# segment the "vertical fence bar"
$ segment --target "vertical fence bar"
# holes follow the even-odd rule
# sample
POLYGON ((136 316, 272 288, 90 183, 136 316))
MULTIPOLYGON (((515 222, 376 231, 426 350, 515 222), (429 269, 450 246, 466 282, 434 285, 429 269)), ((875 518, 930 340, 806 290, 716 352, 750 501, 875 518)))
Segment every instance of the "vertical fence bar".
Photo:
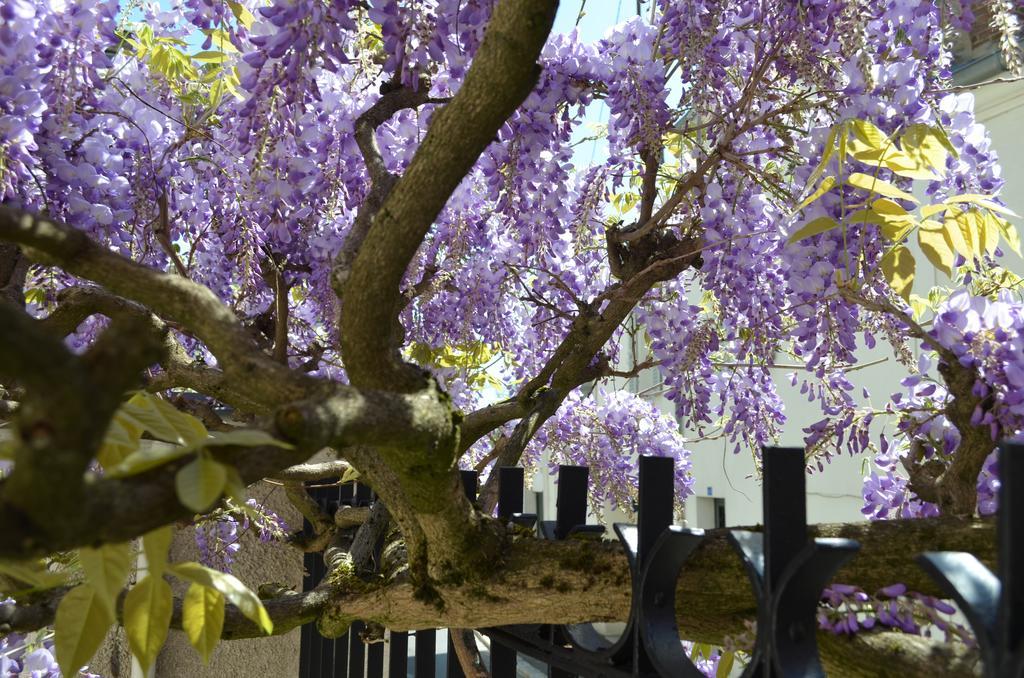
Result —
POLYGON ((388 674, 388 678, 407 678, 408 661, 409 634, 403 631, 399 632, 393 631, 389 631, 388 674))
MULTIPOLYGON (((524 505, 524 469, 520 467, 500 467, 498 471, 498 498, 497 513, 500 520, 506 524, 514 513, 522 513, 524 505)), ((517 654, 515 650, 492 639, 490 646, 491 678, 516 678, 517 668, 517 654)))
POLYGON ((337 667, 334 676, 341 676, 346 675, 350 678, 363 678, 364 672, 364 662, 366 646, 359 635, 365 631, 365 624, 361 621, 356 621, 351 624, 349 631, 346 634, 349 640, 348 668, 347 675, 342 667, 337 667))
POLYGON ((520 467, 501 467, 498 471, 498 495, 499 495, 497 508, 498 518, 505 522, 515 513, 522 513, 524 506, 524 469, 520 467))
POLYGON ((384 678, 384 644, 381 642, 376 642, 367 646, 366 659, 366 672, 367 678, 384 678))
MULTIPOLYGON (((316 631, 312 622, 302 625, 300 632, 300 659, 299 678, 312 678, 312 655, 311 646, 312 636, 316 631)), ((303 574, 302 591, 309 591, 314 588, 311 573, 316 554, 306 553, 303 557, 303 574)), ((306 521, 304 532, 308 533, 312 528, 306 521)))
POLYGON ((1014 533, 1024 529, 1024 441, 1016 440, 1006 442, 999 448, 998 467, 1000 482, 997 524, 999 552, 998 571, 1001 589, 1000 602, 996 627, 1004 637, 998 640, 998 645, 1004 649, 1017 648, 1017 653, 1024 653, 1024 558, 1024 539, 1014 533))
POLYGON ((556 503, 556 520, 555 533, 556 539, 565 539, 573 527, 586 524, 589 468, 582 466, 560 465, 559 470, 556 503))
POLYGON ((436 632, 433 628, 415 631, 415 678, 435 678, 436 632))
MULTIPOLYGON (((636 564, 636 577, 643 571, 643 566, 659 537, 672 523, 673 517, 675 486, 675 460, 669 457, 641 456, 639 460, 637 521, 638 525, 636 564)), ((654 675, 655 669, 641 636, 642 630, 638 624, 633 626, 633 645, 634 671, 641 675, 654 675)))
POLYGON ((805 492, 806 481, 804 451, 799 448, 765 448, 763 452, 763 497, 765 556, 765 582, 769 592, 774 591, 778 584, 784 568, 807 543, 806 503, 805 492))
MULTIPOLYGON (((586 525, 587 509, 587 496, 589 473, 589 468, 584 466, 560 465, 559 469, 556 500, 555 539, 566 539, 574 527, 586 525)), ((574 678, 575 674, 556 667, 549 666, 548 673, 549 678, 574 678)), ((554 625, 550 630, 551 643, 562 644, 562 629, 554 625)))
POLYGON ((672 524, 674 504, 675 461, 669 457, 641 456, 639 460, 638 521, 638 551, 637 555, 638 567, 643 563, 645 554, 649 553, 654 544, 668 526, 672 524))

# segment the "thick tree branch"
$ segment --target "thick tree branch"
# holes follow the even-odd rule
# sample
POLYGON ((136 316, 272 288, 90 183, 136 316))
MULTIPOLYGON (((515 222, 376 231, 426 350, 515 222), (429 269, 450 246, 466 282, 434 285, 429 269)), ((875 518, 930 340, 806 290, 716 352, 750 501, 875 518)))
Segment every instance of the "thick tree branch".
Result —
POLYGON ((13 244, 0 242, 0 300, 5 300, 18 306, 25 307, 25 294, 24 287, 25 279, 29 266, 28 258, 24 256, 19 247, 13 244))
POLYGON ((558 2, 551 0, 502 0, 496 7, 462 87, 449 104, 436 113, 425 138, 406 171, 385 200, 355 258, 348 279, 341 283, 343 302, 341 317, 342 351, 350 380, 357 386, 411 390, 421 388, 425 379, 419 370, 402 362, 399 352, 398 314, 402 304, 401 283, 409 264, 427 232, 452 193, 500 127, 534 87, 539 73, 536 61, 551 27, 558 2))
MULTIPOLYGON (((342 633, 354 619, 376 622, 396 630, 445 627, 474 628, 520 623, 566 623, 626 620, 630 604, 630 578, 625 555, 617 542, 577 540, 553 542, 518 536, 505 544, 500 561, 471 581, 445 583, 436 589, 446 604, 422 599, 394 563, 388 563, 384 578, 372 583, 348 576, 328 576, 316 590, 302 594, 289 594, 264 601, 279 633, 284 633, 300 624, 316 620, 321 631, 332 636, 342 633)), ((972 552, 992 568, 996 555, 994 520, 939 519, 810 526, 809 536, 856 538, 863 550, 835 578, 873 592, 898 580, 922 594, 941 594, 913 558, 923 550, 960 550, 972 552)), ((722 531, 714 531, 688 561, 677 584, 675 604, 682 637, 703 642, 721 644, 726 636, 744 632, 743 619, 753 619, 756 608, 743 567, 722 531)), ((951 674, 943 667, 943 675, 958 675, 968 658, 947 657, 950 647, 921 638, 888 634, 861 634, 852 640, 819 633, 823 659, 828 667, 845 666, 851 675, 877 675, 883 659, 910 670, 915 662, 929 658, 953 661, 951 674)), ((56 602, 50 597, 32 606, 0 606, 0 624, 21 632, 50 623, 56 602)), ((259 637, 260 631, 233 607, 227 607, 224 638, 259 637)), ((180 626, 180 612, 176 612, 173 623, 180 626)), ((907 675, 922 675, 919 667, 907 675)))
POLYGON ((42 263, 57 265, 69 272, 102 285, 113 294, 136 301, 200 339, 220 361, 224 370, 236 377, 236 386, 249 390, 252 399, 271 406, 306 397, 317 382, 309 377, 291 371, 274 361, 255 346, 251 336, 228 307, 221 302, 209 288, 176 275, 164 273, 133 262, 94 242, 84 233, 57 221, 6 206, 0 205, 0 239, 19 244, 31 258, 42 263))

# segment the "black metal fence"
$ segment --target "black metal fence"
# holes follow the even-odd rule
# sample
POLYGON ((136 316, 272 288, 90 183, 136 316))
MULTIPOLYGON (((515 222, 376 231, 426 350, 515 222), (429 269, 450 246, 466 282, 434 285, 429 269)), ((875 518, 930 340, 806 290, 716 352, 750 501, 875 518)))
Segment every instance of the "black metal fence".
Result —
MULTIPOLYGON (((524 655, 543 665, 552 678, 575 676, 618 678, 656 676, 694 678, 702 675, 684 650, 676 622, 676 583, 685 561, 703 539, 704 531, 673 526, 674 461, 661 457, 641 457, 639 467, 638 525, 617 524, 613 527, 626 552, 632 575, 632 609, 620 638, 609 641, 591 625, 521 625, 477 630, 490 639, 491 675, 495 678, 514 678, 524 655)), ((763 532, 730 530, 729 539, 745 566, 758 606, 756 642, 743 677, 824 676, 816 646, 817 610, 822 591, 840 567, 856 555, 859 545, 850 539, 807 539, 804 454, 799 448, 769 448, 763 454, 763 532)), ((1014 526, 1024 528, 1024 442, 1009 442, 1000 446, 999 572, 995 575, 968 553, 938 552, 921 554, 917 560, 962 611, 976 635, 986 678, 1024 678, 1024 539, 1012 540, 1014 526)), ((300 678, 336 676, 384 678, 384 643, 365 644, 358 638, 363 624, 355 623, 341 639, 324 639, 311 623, 302 628, 300 678)), ((604 527, 586 525, 588 468, 575 466, 559 467, 556 519, 538 525, 542 537, 555 540, 604 533, 604 527)), ((438 674, 435 630, 415 631, 412 658, 409 654, 409 635, 403 632, 389 632, 387 677, 433 678, 438 674)), ((532 527, 537 516, 522 513, 524 476, 522 468, 500 468, 498 518, 532 527)), ((373 499, 367 489, 349 486, 317 489, 315 496, 327 510, 342 503, 367 504, 373 499)), ((319 553, 306 556, 304 588, 312 588, 325 573, 319 553)), ((449 641, 445 674, 450 678, 463 676, 449 641)), ((477 484, 475 472, 462 472, 468 497, 475 499, 477 484)))

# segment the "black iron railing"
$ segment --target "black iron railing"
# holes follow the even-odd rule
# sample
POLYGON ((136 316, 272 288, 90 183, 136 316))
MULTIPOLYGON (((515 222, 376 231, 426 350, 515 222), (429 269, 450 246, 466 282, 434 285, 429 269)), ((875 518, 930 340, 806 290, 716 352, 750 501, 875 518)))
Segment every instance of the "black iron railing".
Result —
MULTIPOLYGON (((674 461, 661 457, 641 457, 639 467, 638 525, 617 524, 613 527, 626 552, 632 575, 632 608, 623 633, 611 641, 590 625, 520 625, 477 630, 490 639, 491 675, 495 678, 514 678, 523 654, 547 667, 548 675, 629 678, 653 676, 694 677, 702 675, 684 650, 676 622, 676 586, 682 566, 704 537, 703 531, 673 526, 674 461)), ((799 448, 770 448, 763 453, 763 532, 731 530, 729 539, 744 564, 758 604, 757 637, 744 676, 824 676, 816 645, 817 611, 822 592, 839 568, 856 555, 859 545, 850 539, 807 539, 804 454, 799 448)), ((1024 442, 1009 442, 1000 447, 999 573, 995 575, 968 553, 924 553, 918 559, 924 569, 956 600, 976 635, 986 678, 1024 678, 1024 539, 1014 539, 1014 524, 1024 528, 1024 442)), ((303 627, 300 678, 342 676, 384 678, 384 644, 361 642, 357 623, 341 639, 324 639, 311 623, 303 627)), ((605 528, 586 524, 588 468, 576 466, 559 467, 556 518, 538 525, 541 537, 554 540, 603 534, 605 528)), ((389 631, 387 677, 434 678, 437 664, 435 630, 415 631, 414 654, 409 657, 409 634, 389 631)), ((537 516, 523 513, 524 474, 522 468, 500 468, 497 514, 501 520, 533 528, 537 516)), ((329 511, 344 503, 367 503, 373 498, 366 488, 348 486, 315 489, 314 496, 329 511)), ((305 588, 311 588, 323 575, 324 565, 318 553, 306 556, 305 588)), ((463 676, 449 639, 445 674, 450 678, 463 676)), ((465 471, 461 473, 468 498, 476 499, 476 472, 465 471)))

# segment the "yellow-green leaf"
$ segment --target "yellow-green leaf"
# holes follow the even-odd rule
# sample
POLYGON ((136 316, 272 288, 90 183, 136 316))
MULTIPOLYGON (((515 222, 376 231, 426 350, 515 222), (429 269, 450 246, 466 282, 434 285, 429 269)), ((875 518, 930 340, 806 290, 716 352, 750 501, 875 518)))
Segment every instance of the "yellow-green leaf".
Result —
POLYGON ((991 218, 1011 249, 1021 257, 1021 246, 1020 239, 1015 226, 1008 221, 995 216, 996 215, 990 215, 991 218))
POLYGON ((949 205, 942 203, 922 206, 920 209, 921 216, 926 219, 951 208, 949 205))
POLYGON ((847 179, 847 183, 852 186, 866 190, 873 194, 877 194, 883 196, 918 203, 917 199, 910 194, 902 190, 888 182, 863 173, 855 172, 850 175, 847 179))
POLYGON ((224 466, 202 453, 194 460, 179 470, 176 475, 175 482, 178 498, 184 506, 198 513, 206 510, 222 495, 226 482, 226 470, 224 466))
POLYGON ((251 28, 255 20, 255 16, 243 5, 241 3, 234 0, 228 0, 227 4, 240 24, 247 30, 251 28))
POLYGON ((96 593, 90 586, 83 584, 72 589, 61 600, 56 611, 54 627, 56 656, 62 675, 74 677, 83 666, 88 664, 102 643, 107 632, 115 618, 109 614, 104 605, 98 602, 96 593))
POLYGON ((145 672, 155 660, 167 637, 173 606, 173 596, 170 585, 161 577, 149 575, 145 577, 130 590, 126 596, 124 608, 124 624, 130 647, 145 672))
POLYGON ((217 590, 229 601, 237 607, 242 614, 255 623, 268 635, 273 632, 273 623, 258 596, 233 575, 217 571, 194 562, 172 564, 169 569, 181 579, 202 585, 217 590))
POLYGON ((795 213, 802 210, 818 199, 834 187, 836 183, 835 177, 829 176, 823 179, 817 189, 796 207, 795 213))
POLYGON ((278 439, 263 431, 256 429, 237 429, 226 431, 215 431, 210 433, 210 438, 203 442, 203 446, 226 445, 249 446, 272 446, 287 449, 293 449, 294 445, 278 439))
POLYGON ((166 569, 168 561, 168 554, 174 533, 174 528, 168 525, 146 533, 143 537, 143 544, 146 557, 147 569, 151 576, 160 577, 166 569))
POLYGON ((839 223, 828 217, 823 216, 814 219, 809 222, 790 236, 787 241, 789 243, 794 243, 838 227, 839 223))
POLYGON ((221 29, 201 29, 203 33, 209 37, 213 46, 222 51, 234 53, 239 51, 232 42, 228 33, 221 29))
POLYGON ((886 198, 879 198, 872 203, 871 210, 880 217, 880 229, 884 236, 893 241, 901 241, 916 223, 912 215, 898 203, 886 198))
POLYGON ((855 139, 869 148, 875 150, 883 150, 891 143, 888 137, 884 132, 871 122, 864 120, 853 120, 848 124, 855 134, 855 139))
POLYGON ((133 419, 155 437, 168 442, 184 445, 201 443, 207 439, 208 433, 204 425, 197 418, 180 411, 165 401, 151 394, 140 392, 135 395, 121 408, 121 412, 133 419))
POLYGON ((202 63, 218 64, 222 63, 228 59, 229 55, 224 52, 218 51, 203 51, 193 55, 192 58, 202 63))
POLYGON ((162 465, 174 460, 194 453, 194 449, 187 447, 164 444, 152 444, 129 455, 119 464, 108 471, 107 475, 114 477, 122 477, 140 473, 162 465))
POLYGON ((354 481, 358 480, 361 474, 355 468, 350 466, 345 471, 340 479, 340 483, 343 484, 354 481))
POLYGON ((900 143, 902 150, 917 163, 918 169, 931 169, 941 176, 945 174, 946 161, 948 156, 948 152, 941 139, 931 126, 919 123, 909 126, 901 136, 900 143))
POLYGON ((32 303, 39 305, 43 305, 46 303, 47 299, 45 290, 38 288, 30 288, 25 291, 24 299, 27 304, 32 303))
POLYGON ((731 674, 735 660, 735 652, 724 652, 719 660, 716 672, 716 678, 728 678, 731 674))
POLYGON ((978 222, 981 232, 983 245, 986 252, 992 255, 998 246, 1000 230, 996 217, 990 213, 986 213, 979 218, 978 222))
POLYGON ((908 301, 915 276, 916 262, 909 249, 903 246, 897 246, 888 252, 881 260, 880 267, 887 281, 897 294, 908 301))
POLYGON ((246 507, 245 503, 248 498, 246 495, 246 486, 236 468, 229 466, 224 466, 226 473, 225 490, 225 494, 241 506, 246 507))
POLYGON ((104 438, 102 445, 97 455, 97 459, 105 470, 109 470, 121 463, 130 455, 138 450, 143 430, 142 426, 130 417, 118 412, 112 419, 104 438))
POLYGON ((218 590, 196 583, 191 583, 183 601, 182 624, 191 644, 201 656, 204 663, 208 663, 211 655, 220 640, 224 620, 225 598, 218 590))
MULTIPOLYGON (((16 582, 25 584, 32 588, 41 589, 52 588, 61 584, 66 580, 67 574, 63 572, 51 572, 46 570, 42 561, 10 561, 0 560, 0 574, 16 582)), ((0 589, 0 593, 9 593, 13 592, 0 589)))
POLYGON ((813 185, 822 175, 835 152, 835 143, 839 129, 838 125, 832 127, 824 146, 821 159, 807 179, 807 186, 813 185))
POLYGON ((978 213, 974 212, 964 212, 954 209, 947 212, 944 225, 955 251, 959 252, 965 259, 971 260, 981 254, 982 239, 979 226, 978 213))
POLYGON ((967 203, 979 205, 994 212, 1007 216, 1016 217, 1020 217, 1016 213, 1004 206, 995 203, 990 196, 975 194, 961 194, 948 198, 945 202, 949 204, 967 203))
POLYGON ((95 592, 97 602, 104 607, 111 618, 116 617, 116 601, 127 580, 134 550, 130 543, 106 544, 96 548, 79 548, 79 559, 89 584, 95 592))
POLYGON ((955 257, 953 246, 945 228, 934 222, 924 222, 918 230, 918 242, 923 252, 930 262, 938 269, 951 276, 955 257))

